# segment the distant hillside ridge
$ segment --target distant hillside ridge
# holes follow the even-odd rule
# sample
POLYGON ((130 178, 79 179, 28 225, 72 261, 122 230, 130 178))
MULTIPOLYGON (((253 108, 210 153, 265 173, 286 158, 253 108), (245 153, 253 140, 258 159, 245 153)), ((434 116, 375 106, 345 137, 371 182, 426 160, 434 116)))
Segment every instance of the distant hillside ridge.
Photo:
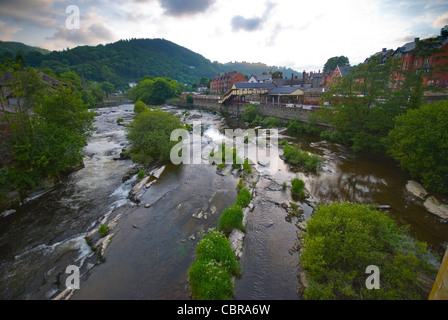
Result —
MULTIPOLYGON (((227 63, 212 62, 203 56, 186 48, 164 39, 127 39, 104 45, 90 46, 80 46, 66 50, 49 52, 31 49, 31 47, 21 44, 30 49, 26 51, 22 49, 25 53, 25 63, 34 68, 42 70, 47 68, 56 73, 62 73, 73 71, 82 76, 88 81, 110 82, 118 88, 127 87, 130 82, 139 82, 144 76, 167 77, 184 84, 198 83, 202 77, 211 78, 218 74, 233 71, 238 71, 247 76, 278 71, 282 71, 284 76, 288 78, 294 73, 300 75, 291 69, 268 66, 262 63, 233 62, 227 63)), ((6 42, 0 42, 0 58, 2 52, 11 46, 6 42)))

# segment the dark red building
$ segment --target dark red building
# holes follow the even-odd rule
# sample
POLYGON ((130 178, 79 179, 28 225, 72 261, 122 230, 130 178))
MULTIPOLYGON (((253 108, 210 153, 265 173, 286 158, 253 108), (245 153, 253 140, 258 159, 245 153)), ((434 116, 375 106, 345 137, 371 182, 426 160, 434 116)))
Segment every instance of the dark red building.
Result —
POLYGON ((235 71, 233 72, 226 73, 222 75, 218 74, 215 78, 211 79, 210 86, 210 91, 214 93, 223 93, 231 89, 234 83, 239 82, 243 82, 247 81, 246 78, 240 73, 235 71))

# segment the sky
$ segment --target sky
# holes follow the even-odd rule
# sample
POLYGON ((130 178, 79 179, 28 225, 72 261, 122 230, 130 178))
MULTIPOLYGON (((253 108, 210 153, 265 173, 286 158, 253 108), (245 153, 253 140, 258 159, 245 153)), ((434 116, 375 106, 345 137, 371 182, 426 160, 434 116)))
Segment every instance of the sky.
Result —
POLYGON ((26 44, 58 51, 82 45, 94 45, 111 43, 121 39, 142 38, 163 38, 200 54, 209 60, 223 63, 236 61, 261 62, 272 66, 289 67, 299 71, 319 71, 329 58, 342 55, 348 57, 352 65, 356 65, 383 48, 396 49, 417 37, 422 39, 440 34, 441 28, 448 24, 448 0, 243 0, 100 0, 96 1, 84 0, 0 0, 0 40, 22 42, 26 44), (72 28, 76 12, 67 9, 70 5, 79 8, 79 28, 72 28))

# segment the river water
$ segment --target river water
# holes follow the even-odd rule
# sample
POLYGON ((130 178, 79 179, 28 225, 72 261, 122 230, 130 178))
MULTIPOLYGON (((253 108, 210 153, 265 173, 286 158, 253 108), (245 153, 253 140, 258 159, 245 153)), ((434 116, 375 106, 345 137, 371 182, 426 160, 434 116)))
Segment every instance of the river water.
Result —
MULTIPOLYGON (((123 182, 123 177, 136 165, 129 160, 116 160, 127 143, 123 126, 117 125, 117 119, 133 120, 132 104, 98 110, 96 121, 97 130, 86 147, 85 168, 73 173, 62 183, 48 192, 29 201, 14 213, 3 214, 0 218, 0 299, 52 299, 65 289, 65 268, 72 264, 81 268, 81 289, 74 292, 72 299, 190 299, 187 287, 187 270, 195 258, 195 247, 203 232, 216 226, 221 211, 234 203, 237 194, 236 187, 239 180, 237 172, 225 170, 226 174, 219 174, 215 166, 206 164, 196 165, 166 165, 161 176, 137 194, 140 204, 130 201, 128 197, 136 180, 135 176, 123 182), (117 220, 112 240, 101 260, 86 242, 85 237, 103 221, 117 220), (206 216, 199 219, 192 214, 205 211, 206 216)), ((305 135, 295 135, 285 131, 278 138, 301 143, 304 149, 322 155, 326 160, 323 168, 316 174, 302 174, 279 160, 278 172, 259 175, 256 187, 255 209, 249 214, 241 261, 243 274, 235 283, 236 299, 275 299, 290 300, 301 299, 297 292, 300 267, 296 219, 288 219, 282 204, 294 202, 289 191, 282 188, 284 182, 290 183, 295 176, 304 179, 309 196, 308 203, 298 203, 304 208, 304 220, 310 219, 313 210, 310 203, 327 203, 333 201, 348 201, 389 205, 391 214, 402 224, 409 225, 413 236, 427 243, 433 252, 442 255, 448 244, 448 222, 426 211, 420 201, 409 194, 405 187, 410 178, 392 161, 384 157, 353 153, 343 146, 305 135)), ((204 132, 203 147, 213 145, 223 137, 223 130, 227 128, 244 128, 245 124, 235 119, 225 119, 215 114, 193 110, 186 114, 176 108, 164 108, 185 118, 188 122, 201 121, 204 132)), ((438 194, 440 201, 447 203, 447 199, 438 194)), ((257 169, 263 173, 263 166, 256 164, 257 169)))

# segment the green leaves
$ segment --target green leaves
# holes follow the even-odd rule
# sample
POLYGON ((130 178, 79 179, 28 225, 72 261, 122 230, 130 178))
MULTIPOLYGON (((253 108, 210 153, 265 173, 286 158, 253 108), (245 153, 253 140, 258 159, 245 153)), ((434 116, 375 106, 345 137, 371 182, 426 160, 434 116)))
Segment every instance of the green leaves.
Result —
POLYGON ((420 291, 418 277, 420 271, 434 277, 435 271, 424 258, 425 247, 419 242, 410 238, 405 229, 398 226, 395 221, 384 213, 373 209, 367 205, 344 203, 335 203, 319 207, 308 223, 303 242, 304 246, 301 261, 311 286, 305 291, 305 297, 309 299, 398 299, 427 298, 426 293, 420 291), (366 276, 365 271, 369 265, 377 265, 381 271, 381 290, 367 290, 365 284, 366 276))
POLYGON ((176 129, 182 128, 183 126, 179 118, 159 110, 150 111, 149 109, 137 115, 132 123, 127 126, 127 135, 130 145, 130 154, 134 161, 145 164, 155 160, 166 161, 170 160, 170 155, 171 149, 175 146, 176 142, 170 141, 171 133, 176 129))
POLYGON ((448 192, 448 101, 443 101, 426 105, 416 110, 410 110, 404 115, 397 117, 395 127, 389 134, 387 139, 388 151, 390 155, 400 162, 400 164, 404 169, 408 170, 413 177, 421 179, 425 187, 431 190, 442 192, 448 192))

